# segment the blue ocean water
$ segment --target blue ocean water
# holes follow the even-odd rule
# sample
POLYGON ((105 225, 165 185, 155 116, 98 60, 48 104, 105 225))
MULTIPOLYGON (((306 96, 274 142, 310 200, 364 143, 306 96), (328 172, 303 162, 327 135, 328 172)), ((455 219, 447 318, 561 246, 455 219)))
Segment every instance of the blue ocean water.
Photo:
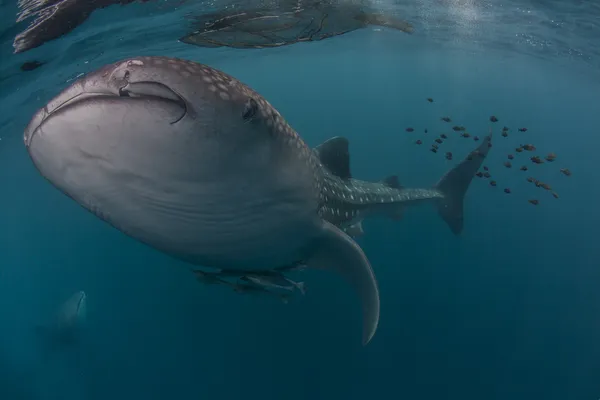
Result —
POLYGON ((173 32, 186 31, 179 14, 145 4, 103 8, 69 35, 22 54, 11 54, 16 5, 6 2, 1 9, 4 32, 1 55, 0 125, 0 399, 286 399, 593 399, 600 398, 600 252, 597 246, 600 222, 596 137, 600 112, 600 65, 595 47, 600 34, 592 3, 579 2, 567 11, 537 2, 490 7, 489 3, 457 2, 424 2, 397 6, 416 27, 413 36, 374 26, 327 40, 265 50, 202 49, 177 42, 173 32), (284 304, 270 298, 241 296, 223 288, 198 284, 185 265, 144 246, 98 220, 47 183, 34 168, 22 143, 22 132, 34 112, 77 76, 117 59, 137 55, 163 55, 181 57, 211 65, 241 79, 267 98, 312 147, 337 134, 349 137, 353 175, 375 181, 395 173, 406 186, 430 186, 477 144, 454 134, 436 155, 427 148, 440 132, 453 133, 439 117, 446 116, 481 137, 493 126, 496 141, 486 162, 499 186, 491 187, 488 180, 475 179, 466 196, 464 233, 455 238, 431 206, 408 209, 401 221, 371 220, 364 222, 365 235, 357 240, 371 261, 381 288, 381 317, 379 330, 370 344, 361 348, 359 304, 351 290, 336 277, 314 270, 296 275, 307 284, 307 294, 284 304), (74 291, 84 289, 89 297, 86 337, 76 347, 49 360, 42 359, 33 327, 47 318, 74 291), (555 151, 557 161, 536 166, 513 150, 522 143, 534 143, 540 156, 555 151), (559 199, 525 181, 531 175, 551 185, 559 199), (26 74, 18 71, 19 64, 37 58, 47 64, 26 74), (516 156, 511 169, 503 167, 509 153, 516 156), (544 21, 531 30, 531 14, 544 21), (512 128, 507 139, 499 134, 504 125, 512 128), (454 161, 445 160, 444 151, 453 151, 454 161), (561 175, 560 168, 570 168, 572 176, 561 175), (534 198, 541 200, 537 207, 527 202, 534 198))

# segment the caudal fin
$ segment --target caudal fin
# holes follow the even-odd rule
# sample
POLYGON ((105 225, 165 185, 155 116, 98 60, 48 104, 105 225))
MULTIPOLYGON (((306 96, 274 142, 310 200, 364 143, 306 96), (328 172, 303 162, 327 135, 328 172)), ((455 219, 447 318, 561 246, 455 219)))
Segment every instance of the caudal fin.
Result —
POLYGON ((480 168, 492 145, 491 143, 492 135, 490 130, 490 134, 483 139, 482 143, 461 162, 445 174, 436 185, 435 187, 443 193, 445 197, 438 202, 438 212, 442 218, 448 225, 454 234, 458 235, 462 232, 463 226, 463 205, 465 195, 474 176, 480 168))

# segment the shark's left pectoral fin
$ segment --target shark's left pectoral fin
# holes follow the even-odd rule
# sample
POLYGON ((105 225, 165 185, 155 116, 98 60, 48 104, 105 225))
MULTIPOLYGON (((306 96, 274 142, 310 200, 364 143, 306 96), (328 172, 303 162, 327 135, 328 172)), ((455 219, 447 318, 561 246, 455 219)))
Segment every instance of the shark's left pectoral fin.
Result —
POLYGON ((363 345, 367 344, 373 337, 377 329, 380 311, 380 303, 378 286, 375 275, 367 258, 360 246, 345 233, 330 223, 323 221, 323 234, 316 250, 307 262, 308 267, 334 271, 342 275, 353 287, 360 297, 363 316, 363 345))

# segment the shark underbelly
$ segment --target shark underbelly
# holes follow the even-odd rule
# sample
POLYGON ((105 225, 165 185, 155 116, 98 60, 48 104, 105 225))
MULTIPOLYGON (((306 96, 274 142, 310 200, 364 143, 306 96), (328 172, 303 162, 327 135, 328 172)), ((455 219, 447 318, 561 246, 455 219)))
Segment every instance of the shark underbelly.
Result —
POLYGON ((282 182, 281 170, 271 169, 261 166, 241 171, 218 174, 198 174, 191 179, 164 169, 160 172, 152 171, 134 175, 111 164, 78 159, 75 167, 64 169, 66 186, 60 188, 90 211, 126 234, 167 254, 194 264, 209 267, 246 270, 261 270, 289 265, 301 260, 310 244, 320 231, 320 220, 318 216, 316 198, 311 190, 310 181, 298 179, 292 182, 282 182))

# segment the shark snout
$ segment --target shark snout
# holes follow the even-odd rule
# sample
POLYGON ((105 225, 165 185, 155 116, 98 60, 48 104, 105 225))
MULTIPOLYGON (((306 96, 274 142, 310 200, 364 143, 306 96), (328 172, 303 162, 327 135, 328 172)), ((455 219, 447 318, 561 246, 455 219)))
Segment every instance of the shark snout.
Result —
POLYGON ((48 118, 61 109, 75 102, 83 100, 90 97, 107 96, 119 96, 119 88, 110 84, 109 78, 115 66, 107 66, 99 70, 87 75, 75 82, 52 99, 42 108, 36 112, 30 121, 24 132, 24 142, 26 147, 30 146, 33 137, 35 133, 48 118))
MULTIPOLYGON (((41 131, 43 126, 56 115, 61 114, 62 119, 70 123, 86 123, 85 114, 93 107, 97 107, 101 104, 112 103, 133 98, 142 98, 149 101, 161 101, 171 114, 169 123, 175 123, 182 119, 188 112, 188 107, 186 102, 179 94, 163 83, 153 80, 152 71, 147 71, 134 60, 110 65, 84 76, 48 102, 48 104, 36 112, 30 121, 24 132, 24 145, 29 148, 36 133, 41 131)), ((140 107, 144 106, 139 102, 140 107)))

